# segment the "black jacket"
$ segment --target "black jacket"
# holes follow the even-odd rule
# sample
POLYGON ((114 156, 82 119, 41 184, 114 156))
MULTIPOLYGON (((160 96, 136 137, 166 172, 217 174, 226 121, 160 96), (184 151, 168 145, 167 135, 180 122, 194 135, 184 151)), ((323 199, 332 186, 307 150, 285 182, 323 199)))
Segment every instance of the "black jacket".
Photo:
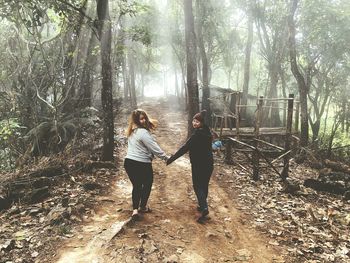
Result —
POLYGON ((195 129, 191 136, 186 142, 175 154, 171 156, 167 162, 168 165, 189 151, 190 162, 193 164, 206 164, 211 165, 213 164, 212 143, 212 136, 208 127, 209 126, 204 126, 201 128, 195 129))

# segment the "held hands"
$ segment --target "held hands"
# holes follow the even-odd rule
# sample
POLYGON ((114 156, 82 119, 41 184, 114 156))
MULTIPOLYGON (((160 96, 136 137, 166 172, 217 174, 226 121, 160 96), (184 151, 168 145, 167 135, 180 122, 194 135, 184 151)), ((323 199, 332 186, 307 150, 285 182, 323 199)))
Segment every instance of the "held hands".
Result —
POLYGON ((165 156, 164 160, 166 163, 166 165, 169 165, 170 164, 175 160, 174 155, 168 156, 170 155, 166 155, 166 158, 165 156))
POLYGON ((168 161, 171 156, 167 155, 166 155, 164 160, 166 164, 168 161))
POLYGON ((170 156, 166 161, 166 165, 168 165, 172 163, 175 159, 174 160, 174 155, 170 156))

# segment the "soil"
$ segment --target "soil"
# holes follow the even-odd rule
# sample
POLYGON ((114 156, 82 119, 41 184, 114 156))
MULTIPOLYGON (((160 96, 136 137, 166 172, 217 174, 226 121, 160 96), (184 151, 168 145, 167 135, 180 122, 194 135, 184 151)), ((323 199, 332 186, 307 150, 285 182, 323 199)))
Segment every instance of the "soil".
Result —
MULTIPOLYGON (((127 141, 124 132, 130 110, 123 106, 118 113, 115 125, 115 149, 116 163, 98 161, 102 144, 101 138, 102 128, 97 123, 83 129, 83 133, 63 152, 39 158, 12 173, 0 174, 0 202, 6 200, 7 194, 17 190, 24 195, 35 187, 30 175, 40 173, 45 180, 48 195, 35 201, 23 198, 13 201, 8 208, 0 207, 0 263, 85 262, 273 262, 287 263, 350 262, 350 201, 347 195, 318 191, 304 185, 305 180, 318 179, 324 174, 319 166, 312 165, 318 160, 307 150, 307 160, 302 163, 295 155, 290 161, 288 184, 283 183, 279 175, 262 160, 260 164, 260 181, 252 181, 250 157, 236 151, 232 153, 232 163, 226 164, 224 156, 225 150, 214 155, 215 167, 209 187, 209 219, 202 224, 197 223, 196 199, 193 191, 188 156, 181 157, 169 166, 159 159, 154 160, 153 165, 155 178, 149 204, 153 212, 144 214, 136 221, 131 220, 131 186, 123 167, 123 161, 126 153, 127 141), (42 171, 55 171, 46 178, 42 171), (63 167, 64 172, 52 168, 63 167)), ((185 142, 187 127, 186 114, 177 103, 152 99, 139 105, 160 121, 155 135, 162 148, 169 154, 173 153, 185 142)), ((284 166, 281 161, 274 164, 280 169, 284 166)), ((347 184, 339 180, 339 173, 335 173, 338 183, 347 184)))
MULTIPOLYGON (((219 156, 215 156, 215 166, 209 188, 209 219, 202 224, 196 222, 199 214, 196 210, 197 205, 191 182, 191 168, 187 154, 168 166, 158 158, 153 161, 154 181, 149 203, 152 209, 151 213, 143 214, 138 221, 131 221, 131 185, 123 168, 123 156, 125 156, 126 145, 119 147, 118 173, 108 194, 99 197, 95 215, 85 222, 75 231, 74 236, 66 240, 57 251, 56 256, 48 261, 61 263, 68 262, 175 262, 286 262, 287 258, 281 247, 275 245, 268 236, 259 231, 253 223, 251 216, 239 209, 237 198, 238 194, 228 190, 227 185, 235 182, 223 183, 221 178, 224 171, 222 161, 219 156)), ((160 125, 155 132, 156 139, 163 150, 169 154, 174 153, 186 138, 187 122, 184 112, 178 109, 172 109, 161 101, 148 101, 139 106, 146 110, 151 117, 158 119, 160 125)), ((125 117, 118 125, 126 125, 125 117)))

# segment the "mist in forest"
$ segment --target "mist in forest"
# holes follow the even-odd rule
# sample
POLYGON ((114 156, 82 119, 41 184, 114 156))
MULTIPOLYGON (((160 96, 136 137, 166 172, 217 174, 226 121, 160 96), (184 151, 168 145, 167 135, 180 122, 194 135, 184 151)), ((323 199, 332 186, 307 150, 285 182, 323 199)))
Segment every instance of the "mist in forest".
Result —
POLYGON ((7 1, 0 3, 1 56, 0 109, 0 128, 10 132, 0 136, 4 151, 3 158, 7 160, 9 152, 15 156, 25 152, 26 145, 33 144, 32 154, 41 154, 46 141, 53 139, 63 145, 53 148, 57 151, 70 141, 78 126, 71 113, 74 109, 78 116, 86 116, 86 111, 93 107, 102 120, 104 131, 103 141, 111 143, 105 150, 105 155, 111 157, 115 106, 121 105, 135 109, 144 97, 175 97, 191 115, 204 108, 211 114, 234 115, 238 112, 251 125, 260 95, 264 98, 262 124, 271 127, 283 126, 286 122, 286 107, 289 94, 294 94, 294 116, 299 115, 294 128, 299 132, 302 146, 312 142, 319 147, 331 148, 335 145, 347 144, 350 125, 349 79, 350 35, 350 5, 348 0, 331 1, 321 0, 300 1, 296 0, 282 1, 201 1, 197 0, 159 1, 152 0, 128 1, 89 0, 81 1, 7 1), (23 141, 22 150, 10 151, 12 141, 22 136, 29 140, 23 141), (40 129, 55 131, 47 138, 38 139, 40 129), (228 94, 240 94, 229 98, 228 94), (247 110, 242 109, 236 106, 243 105, 247 110))
MULTIPOLYGON (((1 0, 0 8, 0 262, 55 262, 63 253, 68 262, 202 262, 350 262, 349 224, 350 216, 350 0, 1 0), (162 159, 154 162, 154 186, 150 188, 151 163, 134 165, 148 173, 129 183, 123 164, 132 130, 143 125, 128 125, 130 113, 141 107, 161 122, 157 130, 146 125, 168 157, 188 138, 192 138, 178 153, 189 149, 190 156, 178 159, 168 167, 162 159), (138 204, 132 206, 132 184, 143 185, 142 197, 149 195, 143 190, 153 188, 151 210, 142 200, 138 218, 138 204), (197 193, 190 193, 191 183, 190 173, 212 169, 213 160, 214 170, 208 192, 209 173, 201 179, 193 177, 194 181, 206 181, 197 193), (203 110, 207 112, 202 121, 209 127, 192 126, 193 116, 203 110), (206 206, 193 202, 198 196, 209 193, 210 222, 206 206), (196 164, 198 155, 209 165, 198 168, 196 164), (198 217, 197 223, 183 223, 198 217)), ((152 162, 150 156, 166 158, 147 134, 146 145, 137 159, 152 162)))

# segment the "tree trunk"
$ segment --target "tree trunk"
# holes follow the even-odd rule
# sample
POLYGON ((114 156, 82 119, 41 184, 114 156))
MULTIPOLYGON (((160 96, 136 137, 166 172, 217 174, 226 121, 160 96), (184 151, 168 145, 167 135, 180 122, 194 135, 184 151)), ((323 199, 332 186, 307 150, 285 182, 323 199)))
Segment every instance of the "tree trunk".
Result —
POLYGON ((166 70, 164 70, 163 73, 163 93, 164 97, 168 97, 168 89, 166 81, 167 77, 166 70))
POLYGON ((310 124, 313 135, 312 133, 312 142, 315 142, 317 139, 319 134, 321 121, 322 120, 318 119, 315 122, 311 123, 310 124))
POLYGON ((329 114, 330 105, 331 105, 332 98, 331 96, 329 100, 328 100, 326 112, 324 123, 323 136, 326 134, 327 126, 327 122, 329 114))
POLYGON ((227 78, 228 85, 227 86, 228 89, 231 89, 231 82, 232 70, 231 67, 228 71, 227 78))
POLYGON ((192 0, 184 0, 185 27, 186 54, 187 74, 187 80, 188 102, 188 137, 192 134, 193 129, 192 124, 192 118, 199 110, 199 98, 198 89, 197 74, 196 51, 196 38, 194 28, 194 19, 192 9, 192 0))
POLYGON ((77 104, 77 107, 85 108, 91 105, 92 92, 93 80, 93 72, 94 72, 97 59, 96 55, 94 55, 92 51, 94 50, 97 41, 95 34, 92 32, 90 32, 90 37, 88 46, 87 51, 85 57, 84 55, 85 59, 83 66, 82 74, 80 82, 80 86, 77 104))
POLYGON ((329 139, 328 143, 327 152, 327 158, 330 158, 332 153, 332 149, 333 143, 335 136, 336 132, 338 129, 340 125, 340 122, 339 117, 340 116, 336 115, 333 122, 332 128, 329 139))
MULTIPOLYGON (((249 10, 248 21, 248 36, 246 44, 245 52, 244 73, 244 81, 242 91, 242 99, 241 103, 242 105, 246 105, 247 104, 247 100, 249 88, 250 74, 250 68, 251 52, 253 40, 253 18, 251 13, 249 10)), ((245 119, 246 111, 246 107, 241 108, 241 114, 245 119)))
MULTIPOLYGON (((181 71, 181 87, 179 91, 179 98, 184 99, 185 102, 186 100, 186 109, 188 105, 187 102, 187 93, 185 87, 186 87, 185 72, 185 66, 183 62, 183 60, 179 54, 174 46, 172 45, 173 50, 175 55, 176 55, 177 60, 179 63, 181 71)), ((174 61, 174 67, 176 70, 176 64, 174 61)))
POLYGON ((125 63, 124 65, 125 55, 124 46, 125 38, 123 18, 120 18, 119 23, 119 28, 117 32, 117 36, 116 45, 114 49, 115 55, 115 61, 114 59, 115 66, 114 66, 116 69, 114 73, 112 73, 116 75, 116 82, 115 82, 117 86, 116 91, 118 98, 121 94, 121 87, 120 82, 122 79, 123 85, 123 96, 125 100, 125 82, 124 75, 125 63))
POLYGON ((210 127, 211 125, 211 112, 209 100, 210 96, 209 81, 209 74, 208 76, 209 69, 209 65, 205 48, 203 34, 203 29, 202 27, 204 23, 204 18, 206 15, 205 3, 202 1, 196 0, 196 6, 200 19, 199 23, 197 23, 198 35, 198 44, 200 52, 201 59, 202 61, 202 111, 204 108, 207 112, 206 116, 205 121, 210 127))
POLYGON ((119 28, 118 32, 119 32, 117 37, 116 58, 117 67, 120 68, 121 77, 123 82, 123 98, 126 102, 127 101, 129 97, 129 83, 127 65, 126 61, 126 57, 125 46, 126 48, 124 21, 123 17, 121 17, 119 23, 119 28))
POLYGON ((180 98, 180 94, 179 87, 178 78, 175 64, 174 67, 174 74, 175 90, 175 96, 178 98, 180 98))
POLYGON ((136 90, 135 76, 134 59, 133 54, 130 53, 133 51, 130 51, 130 52, 128 55, 129 68, 130 82, 130 99, 132 109, 137 107, 136 90))
POLYGON ((295 27, 294 16, 297 6, 299 0, 292 0, 292 5, 288 19, 289 33, 289 45, 290 53, 291 69, 294 76, 297 81, 300 99, 301 124, 300 139, 300 146, 307 146, 308 144, 309 133, 308 126, 308 115, 307 96, 308 92, 305 80, 300 71, 298 67, 296 56, 297 56, 296 51, 295 31, 296 31, 295 27))
MULTIPOLYGON (((277 64, 273 63, 269 63, 269 74, 271 79, 270 84, 268 96, 268 98, 278 98, 277 86, 279 78, 278 77, 279 73, 278 70, 279 66, 277 64)), ((279 103, 277 102, 269 102, 265 105, 267 106, 271 106, 270 113, 270 121, 271 127, 277 127, 281 126, 281 121, 279 113, 279 103)), ((269 111, 267 111, 268 115, 269 111)))
POLYGON ((127 101, 129 99, 130 87, 130 83, 128 75, 128 72, 126 64, 126 55, 124 51, 122 62, 122 69, 123 83, 124 89, 123 87, 124 99, 125 100, 127 101))
MULTIPOLYGON (((309 92, 308 96, 309 100, 312 104, 314 113, 312 119, 311 112, 309 112, 308 116, 309 120, 309 124, 311 127, 313 133, 312 138, 312 142, 314 142, 318 139, 320 128, 321 120, 325 110, 328 101, 330 96, 331 90, 324 78, 327 78, 327 73, 325 73, 318 77, 318 79, 317 83, 318 87, 316 88, 314 97, 313 98, 309 92), (326 87, 324 90, 324 86, 326 87)), ((307 90, 311 85, 311 70, 308 70, 306 74, 306 78, 310 81, 306 82, 308 83, 307 90)))
MULTIPOLYGON (((66 112, 70 112, 74 110, 75 103, 74 99, 79 91, 75 88, 78 87, 76 80, 76 74, 75 70, 77 62, 72 54, 79 51, 77 48, 78 42, 81 37, 82 29, 83 22, 85 17, 81 14, 79 14, 79 18, 76 22, 73 28, 72 32, 68 32, 65 37, 66 39, 65 43, 68 43, 67 51, 64 57, 63 66, 63 70, 65 82, 63 93, 65 98, 67 98, 64 104, 63 111, 66 112)), ((82 4, 82 11, 86 13, 87 4, 88 0, 84 0, 82 4)))
POLYGON ((347 100, 343 98, 341 108, 342 108, 341 123, 341 130, 343 134, 345 130, 345 124, 346 108, 346 104, 347 100))
POLYGON ((346 131, 347 135, 349 133, 350 121, 350 103, 347 103, 346 108, 346 112, 345 110, 346 114, 346 131))
MULTIPOLYGON (((281 66, 279 68, 279 74, 281 81, 282 90, 282 94, 283 98, 287 98, 287 93, 286 91, 287 85, 285 77, 285 73, 281 66)), ((283 124, 281 125, 286 126, 287 122, 286 123, 287 113, 287 108, 284 104, 283 107, 283 117, 282 115, 283 124)))
POLYGON ((103 144, 102 155, 101 159, 104 161, 113 161, 114 139, 114 128, 113 105, 112 89, 111 62, 111 23, 109 15, 109 0, 97 0, 97 10, 100 42, 101 48, 102 79, 101 100, 102 106, 103 140, 103 144))
MULTIPOLYGON (((15 81, 11 82, 14 89, 16 86, 20 86, 23 91, 22 95, 23 93, 24 95, 22 99, 20 96, 20 102, 22 106, 19 110, 20 110, 20 117, 22 125, 24 125, 29 130, 36 126, 37 119, 35 115, 35 110, 36 103, 33 103, 33 101, 36 96, 34 88, 30 85, 27 84, 20 74, 18 77, 18 83, 15 81)), ((7 110, 10 112, 10 106, 7 110)))
MULTIPOLYGON (((322 115, 324 110, 323 109, 321 113, 318 103, 320 102, 317 100, 313 101, 312 99, 311 101, 314 106, 314 115, 313 113, 315 119, 314 122, 311 116, 311 112, 309 112, 308 117, 312 132, 312 142, 315 142, 317 139, 319 135, 321 120, 322 115)), ((329 97, 327 97, 324 102, 327 102, 328 98, 329 97)))
MULTIPOLYGON (((261 48, 266 58, 268 64, 269 80, 270 78, 269 86, 268 90, 266 94, 268 98, 276 98, 278 94, 277 90, 277 86, 279 78, 279 69, 283 60, 285 55, 286 37, 287 32, 286 28, 283 23, 278 27, 271 26, 268 29, 266 22, 268 21, 265 16, 266 10, 261 11, 257 7, 257 12, 259 27, 258 36, 260 40, 262 48, 261 48)), ((264 110, 264 119, 267 119, 269 116, 269 123, 264 122, 273 126, 280 126, 281 122, 279 112, 279 103, 277 102, 267 101, 266 106, 271 106, 270 110, 264 110)), ((271 24, 269 21, 268 23, 270 26, 271 24)))
POLYGON ((142 99, 144 98, 145 94, 145 84, 144 73, 142 67, 141 68, 140 76, 141 78, 141 95, 140 95, 142 99))

